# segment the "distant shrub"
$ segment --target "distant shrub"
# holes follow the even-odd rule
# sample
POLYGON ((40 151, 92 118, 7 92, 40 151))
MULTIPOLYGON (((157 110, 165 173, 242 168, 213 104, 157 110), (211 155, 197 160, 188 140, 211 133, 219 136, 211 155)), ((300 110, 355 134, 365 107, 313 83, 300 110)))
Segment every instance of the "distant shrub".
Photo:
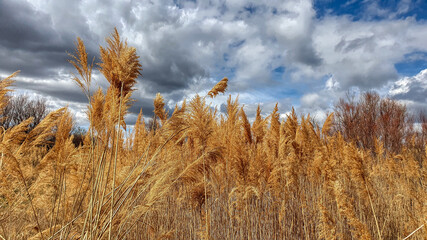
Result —
POLYGON ((0 125, 6 129, 11 128, 32 117, 33 119, 32 123, 28 125, 30 130, 37 126, 41 121, 49 112, 47 108, 46 99, 42 98, 31 98, 27 95, 19 95, 15 96, 7 95, 6 100, 7 102, 0 117, 0 125))
POLYGON ((408 113, 406 107, 395 100, 380 97, 376 92, 365 92, 357 102, 351 96, 346 99, 340 99, 336 105, 334 110, 335 114, 335 122, 334 127, 336 132, 340 132, 346 140, 355 142, 358 147, 375 150, 375 140, 382 140, 387 151, 399 152, 402 146, 413 133, 413 125, 411 116, 408 113))

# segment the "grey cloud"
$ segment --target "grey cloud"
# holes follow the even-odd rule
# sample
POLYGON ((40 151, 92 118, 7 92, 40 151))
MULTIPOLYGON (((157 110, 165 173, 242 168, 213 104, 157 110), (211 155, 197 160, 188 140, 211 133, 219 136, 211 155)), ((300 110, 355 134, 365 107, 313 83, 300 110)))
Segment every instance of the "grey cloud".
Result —
POLYGON ((1 70, 7 72, 11 73, 17 70, 21 70, 21 76, 34 77, 43 77, 50 78, 56 76, 58 72, 58 69, 68 69, 70 72, 72 68, 67 65, 67 60, 68 58, 65 49, 61 51, 25 51, 10 49, 6 49, 0 46, 0 60, 1 70))
POLYGON ((142 73, 144 83, 150 92, 158 92, 167 93, 176 90, 186 88, 196 79, 202 77, 207 77, 208 75, 204 68, 195 62, 186 55, 185 52, 180 52, 168 47, 165 45, 164 49, 158 52, 156 60, 146 60, 142 57, 141 61, 144 69, 142 73))
MULTIPOLYGON (((68 31, 72 28, 64 28, 68 25, 57 26, 52 16, 63 17, 60 12, 48 14, 36 9, 28 2, 20 1, 10 1, 2 0, 0 3, 0 30, 1 34, 0 39, 0 65, 2 71, 12 72, 17 70, 21 70, 21 76, 50 78, 57 75, 58 69, 64 69, 71 70, 71 66, 67 62, 68 57, 67 52, 72 52, 74 47, 73 43, 78 35, 73 31, 68 31)), ((73 29, 81 35, 87 36, 86 29, 77 23, 76 23, 73 29)), ((94 53, 93 49, 87 48, 90 54, 94 53)), ((69 7, 67 11, 72 12, 69 7)), ((59 1, 54 1, 57 5, 59 1)))
MULTIPOLYGON (((55 81, 51 81, 50 84, 44 84, 37 81, 30 82, 28 81, 21 81, 18 76, 15 86, 19 89, 27 89, 36 92, 40 93, 44 96, 49 96, 57 98, 65 101, 69 101, 79 103, 86 103, 87 99, 77 86, 78 85, 70 84, 67 85, 62 83, 59 87, 55 81)), ((70 83, 73 81, 70 78, 70 83)))
POLYGON ((347 89, 354 86, 358 87, 362 90, 366 91, 372 88, 377 88, 382 86, 388 82, 397 80, 399 76, 396 71, 393 64, 376 62, 369 64, 359 64, 357 67, 353 64, 358 64, 352 61, 344 60, 342 62, 337 64, 334 68, 340 68, 341 66, 341 71, 337 71, 336 75, 335 75, 343 89, 347 89))
POLYGON ((154 113, 153 112, 154 110, 153 99, 149 98, 140 98, 139 97, 135 98, 136 102, 133 104, 129 110, 131 113, 138 114, 140 111, 142 109, 144 116, 151 117, 153 117, 154 113))
POLYGON ((309 40, 306 44, 302 43, 302 44, 297 46, 297 49, 293 54, 295 58, 293 58, 299 62, 312 67, 317 67, 321 65, 322 63, 322 58, 318 56, 318 55, 313 48, 310 41, 309 40))
POLYGON ((422 84, 418 83, 413 83, 409 91, 403 94, 397 94, 393 96, 394 98, 399 99, 408 99, 417 102, 426 102, 427 100, 427 89, 423 89, 420 85, 422 84))
POLYGON ((352 40, 348 40, 342 39, 335 47, 335 51, 344 53, 348 53, 354 50, 360 49, 362 47, 364 51, 373 51, 373 50, 376 45, 374 41, 374 38, 375 37, 371 36, 369 37, 357 38, 352 40))
POLYGON ((268 33, 278 40, 279 45, 278 48, 287 52, 288 52, 287 58, 290 65, 297 63, 313 68, 320 66, 323 60, 321 56, 317 52, 313 45, 312 35, 313 33, 315 12, 310 2, 306 1, 301 1, 294 4, 286 3, 282 4, 279 9, 281 10, 279 14, 274 14, 268 23, 268 33))
MULTIPOLYGON (((0 3, 0 19, 1 23, 0 28, 2 35, 0 42, 2 46, 9 48, 25 50, 42 50, 47 48, 51 44, 58 40, 60 36, 55 33, 52 27, 52 22, 49 16, 46 14, 41 13, 35 10, 27 3, 20 1, 8 1, 2 0, 0 3)), ((57 50, 57 46, 54 45, 47 49, 51 50, 57 50)))

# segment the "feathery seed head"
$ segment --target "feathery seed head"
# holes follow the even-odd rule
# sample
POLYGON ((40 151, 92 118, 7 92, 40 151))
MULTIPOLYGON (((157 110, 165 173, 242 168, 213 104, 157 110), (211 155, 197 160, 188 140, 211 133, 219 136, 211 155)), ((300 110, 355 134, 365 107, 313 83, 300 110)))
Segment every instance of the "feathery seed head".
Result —
POLYGON ((212 98, 213 98, 220 93, 224 93, 226 90, 228 82, 228 78, 225 77, 212 88, 208 93, 208 95, 212 98))
POLYGON ((75 75, 73 73, 73 79, 76 83, 82 90, 85 94, 89 95, 89 89, 91 82, 91 76, 93 65, 92 63, 88 65, 88 55, 83 41, 79 38, 77 38, 77 42, 75 43, 76 47, 75 53, 73 54, 69 53, 68 55, 72 58, 71 59, 67 61, 72 64, 74 66, 81 78, 81 79, 75 75))
POLYGON ((111 37, 106 39, 109 48, 100 47, 101 59, 102 62, 99 65, 101 72, 109 82, 111 86, 119 90, 122 89, 123 91, 122 97, 133 91, 133 87, 136 83, 136 79, 140 74, 141 69, 142 71, 141 65, 139 62, 139 57, 136 53, 136 49, 127 45, 127 42, 122 42, 120 38, 119 34, 116 27, 111 37))
POLYGON ((3 111, 3 109, 7 104, 7 95, 6 95, 10 90, 11 89, 7 89, 13 84, 14 81, 11 79, 14 77, 20 72, 18 70, 11 75, 0 81, 0 115, 3 111))
POLYGON ((165 121, 167 118, 167 114, 164 108, 165 105, 164 100, 160 93, 157 93, 155 98, 154 101, 154 107, 155 107, 154 111, 155 115, 159 117, 162 121, 165 121))

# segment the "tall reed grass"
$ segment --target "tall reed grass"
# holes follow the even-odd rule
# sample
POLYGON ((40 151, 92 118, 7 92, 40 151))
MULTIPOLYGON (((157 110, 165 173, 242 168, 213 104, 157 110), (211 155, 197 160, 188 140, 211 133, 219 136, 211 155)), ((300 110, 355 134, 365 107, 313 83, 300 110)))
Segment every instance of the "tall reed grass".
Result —
MULTIPOLYGON (((252 125, 237 98, 229 97, 225 114, 221 114, 206 102, 206 96, 213 97, 225 92, 228 79, 224 78, 205 96, 198 95, 176 107, 172 113, 166 112, 163 98, 159 93, 154 100, 155 128, 147 129, 141 111, 130 137, 125 137, 126 124, 124 118, 132 104, 131 95, 141 68, 135 48, 129 47, 116 30, 107 40, 107 47, 100 47, 101 59, 99 70, 111 86, 106 90, 90 91, 93 64, 89 60, 82 40, 78 39, 70 61, 77 71, 73 79, 88 98, 87 115, 90 125, 82 146, 75 147, 71 137, 72 119, 67 109, 60 109, 51 113, 33 130, 27 131, 31 118, 10 129, 0 129, 0 239, 334 239, 402 239, 408 236, 412 239, 427 239, 427 187, 426 183, 425 152, 420 163, 418 148, 411 147, 411 142, 403 143, 399 153, 386 152, 381 139, 374 139, 375 151, 360 148, 350 141, 346 141, 340 132, 331 131, 334 124, 332 113, 321 127, 312 122, 310 116, 298 117, 294 110, 283 121, 277 107, 264 119, 259 106, 255 120, 252 125), (55 142, 48 143, 54 136, 55 142)), ((14 74, 0 82, 0 112, 5 98, 14 74)))

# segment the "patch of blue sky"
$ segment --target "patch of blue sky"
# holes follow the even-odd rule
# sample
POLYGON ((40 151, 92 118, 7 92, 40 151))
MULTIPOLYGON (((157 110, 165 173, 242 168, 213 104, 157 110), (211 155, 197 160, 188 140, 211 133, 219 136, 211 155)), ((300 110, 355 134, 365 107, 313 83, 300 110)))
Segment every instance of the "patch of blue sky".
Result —
POLYGON ((281 81, 283 82, 275 84, 271 86, 263 88, 262 91, 266 93, 273 99, 280 99, 287 98, 291 100, 293 105, 299 104, 299 102, 300 98, 307 89, 307 85, 303 83, 299 82, 294 82, 283 80, 281 81))
POLYGON ((358 13, 362 12, 363 6, 361 3, 363 1, 356 1, 348 0, 350 1, 330 0, 315 0, 314 3, 314 9, 316 10, 316 14, 318 18, 322 18, 327 15, 350 15, 354 17, 355 18, 357 18, 358 13))
POLYGON ((350 16, 355 22, 362 19, 375 20, 379 20, 391 18, 400 18, 413 17, 417 20, 423 20, 427 19, 427 1, 423 0, 412 0, 408 1, 390 0, 349 0, 345 1, 337 0, 314 0, 314 6, 318 19, 328 15, 335 15, 339 16, 346 15, 350 16))
POLYGON ((183 9, 186 2, 190 2, 195 4, 198 1, 194 0, 173 0, 173 2, 178 8, 183 9))
POLYGON ((289 98, 293 100, 293 102, 298 101, 302 95, 300 88, 292 87, 286 87, 280 88, 274 87, 276 88, 267 89, 271 94, 273 97, 279 99, 284 97, 289 98))
POLYGON ((257 7, 256 6, 252 4, 247 4, 249 5, 244 6, 244 10, 250 13, 250 14, 254 14, 257 10, 257 7))
POLYGON ((238 48, 244 44, 246 40, 238 40, 240 41, 231 42, 233 43, 229 44, 229 47, 232 48, 238 48))
POLYGON ((273 69, 272 74, 272 80, 275 81, 281 81, 283 80, 283 76, 285 72, 286 68, 284 66, 280 66, 273 69))
POLYGON ((251 95, 256 97, 252 99, 245 99, 245 103, 250 104, 275 102, 279 102, 283 99, 288 99, 290 106, 294 106, 299 104, 299 100, 302 95, 301 91, 299 89, 291 87, 285 87, 272 86, 256 89, 251 90, 247 92, 251 95))
POLYGON ((279 74, 283 74, 284 73, 286 68, 284 66, 280 66, 276 68, 272 71, 275 73, 279 74))
POLYGON ((412 52, 414 53, 407 54, 405 55, 405 59, 403 61, 399 62, 394 65, 396 69, 401 76, 412 76, 417 74, 422 70, 427 69, 427 52, 412 52))
POLYGON ((214 69, 214 70, 210 72, 210 78, 214 80, 214 82, 217 82, 225 77, 226 77, 230 80, 235 79, 236 73, 236 68, 234 67, 225 67, 227 66, 217 64, 214 69))
POLYGON ((226 62, 229 60, 230 56, 228 53, 224 53, 223 56, 223 60, 226 62))
POLYGON ((417 4, 409 13, 410 16, 414 16, 417 20, 426 20, 427 18, 427 1, 423 0, 417 0, 417 4))

